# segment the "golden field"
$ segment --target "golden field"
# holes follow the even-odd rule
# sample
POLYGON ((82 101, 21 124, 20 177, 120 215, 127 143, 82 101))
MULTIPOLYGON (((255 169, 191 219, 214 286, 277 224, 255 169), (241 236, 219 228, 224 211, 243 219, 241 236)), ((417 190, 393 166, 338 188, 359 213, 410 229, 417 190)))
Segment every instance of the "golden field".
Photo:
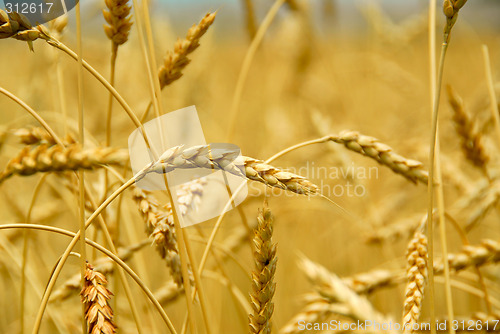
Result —
MULTIPOLYGON (((446 332, 454 332, 452 324, 479 332, 500 331, 500 275, 499 182, 500 37, 498 25, 475 27, 466 14, 469 2, 450 0, 436 6, 436 25, 429 25, 427 1, 394 20, 387 12, 391 4, 364 1, 356 5, 362 28, 340 30, 341 3, 324 1, 318 15, 319 3, 295 1, 254 2, 256 30, 248 29, 250 0, 240 2, 241 14, 216 3, 199 12, 199 5, 175 18, 176 7, 152 5, 151 21, 143 10, 130 12, 132 1, 107 0, 86 3, 80 40, 87 69, 68 55, 79 50, 75 9, 70 14, 68 24, 62 19, 45 25, 46 29, 18 24, 23 18, 0 15, 1 54, 0 95, 0 209, 3 215, 0 224, 0 333, 114 333, 298 333, 317 332, 404 333, 401 329, 300 330, 299 321, 322 324, 333 320, 348 324, 370 321, 417 324, 448 320, 446 332), (135 186, 127 149, 128 137, 142 122, 155 118, 155 104, 163 114, 195 104, 207 143, 235 143, 242 151, 249 192, 246 201, 222 217, 181 229, 166 191, 145 192, 135 186), (436 74, 443 70, 439 108, 433 108, 429 30, 435 29, 436 74), (89 217, 93 218, 84 236, 94 243, 83 249, 79 240, 69 254, 70 234, 78 232, 89 217), (444 27, 455 19, 448 48, 441 66, 439 60, 444 27), (439 146, 431 163, 432 114, 437 112, 439 146), (427 219, 430 193, 434 197, 432 230, 427 219), (114 99, 109 117, 110 89, 112 84, 124 104, 114 99), (237 29, 226 18, 240 15, 237 29), (290 147, 279 157, 264 164, 265 160, 290 147), (163 9, 176 20, 161 19, 163 9), (199 290, 194 299, 183 292, 199 290), (104 256, 98 247, 118 256, 104 256), (436 182, 428 186, 429 171, 436 182), (45 121, 46 130, 32 115, 45 121), (160 98, 150 106, 155 91, 160 98), (115 51, 116 66, 110 66, 115 51), (428 273, 433 262, 434 277, 428 273)), ((195 201, 204 201, 203 187, 195 192, 188 183, 186 210, 196 210, 195 201)), ((207 156, 212 167, 222 165, 223 158, 207 156)), ((197 164, 181 154, 184 164, 197 164)))

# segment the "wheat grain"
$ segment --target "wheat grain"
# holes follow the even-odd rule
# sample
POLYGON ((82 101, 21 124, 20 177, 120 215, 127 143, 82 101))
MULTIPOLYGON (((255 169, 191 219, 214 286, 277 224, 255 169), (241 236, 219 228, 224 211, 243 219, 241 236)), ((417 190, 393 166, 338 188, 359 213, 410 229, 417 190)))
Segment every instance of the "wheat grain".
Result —
POLYGON ((481 133, 478 130, 476 123, 469 115, 465 109, 464 103, 459 95, 453 90, 451 86, 447 86, 448 98, 450 104, 454 112, 453 119, 456 125, 456 130, 462 141, 462 149, 467 159, 474 165, 485 170, 487 162, 489 161, 489 157, 486 151, 481 133))
POLYGON ((25 146, 17 156, 8 162, 4 171, 0 173, 0 184, 13 175, 21 175, 26 176, 41 172, 53 172, 72 171, 80 169, 93 169, 105 165, 122 165, 128 161, 128 154, 126 150, 99 147, 83 150, 77 143, 64 148, 59 145, 48 146, 44 144, 36 146, 25 146))
POLYGON ((254 255, 255 269, 252 273, 252 285, 251 304, 254 312, 249 315, 250 333, 271 334, 271 319, 274 309, 274 304, 272 301, 276 287, 274 280, 276 269, 277 258, 276 253, 276 245, 272 242, 273 226, 273 216, 265 203, 263 210, 259 212, 257 228, 255 232, 254 241, 255 248, 254 255))
POLYGON ((188 56, 199 47, 200 38, 204 35, 215 19, 216 13, 208 13, 199 23, 198 25, 194 25, 189 29, 185 39, 179 39, 175 44, 173 52, 169 51, 165 56, 164 63, 160 69, 158 74, 160 83, 162 89, 166 86, 179 79, 183 75, 182 70, 189 64, 190 60, 188 56))
POLYGON ((403 312, 403 319, 404 333, 413 333, 414 324, 417 324, 421 312, 423 296, 424 296, 424 288, 427 278, 427 237, 419 230, 417 230, 414 235, 408 246, 407 255, 407 261, 408 265, 407 272, 407 282, 403 312))
POLYGON ((101 333, 104 334, 116 333, 116 326, 113 321, 113 311, 109 304, 112 293, 106 288, 107 282, 106 277, 101 273, 97 271, 87 262, 84 278, 84 285, 80 293, 81 299, 85 306, 85 316, 87 321, 88 333, 95 334, 101 333))
POLYGON ((104 29, 107 36, 116 46, 121 45, 125 43, 128 39, 128 38, 132 24, 130 15, 131 7, 128 0, 105 0, 106 7, 108 8, 103 10, 103 15, 108 25, 104 25, 104 29))

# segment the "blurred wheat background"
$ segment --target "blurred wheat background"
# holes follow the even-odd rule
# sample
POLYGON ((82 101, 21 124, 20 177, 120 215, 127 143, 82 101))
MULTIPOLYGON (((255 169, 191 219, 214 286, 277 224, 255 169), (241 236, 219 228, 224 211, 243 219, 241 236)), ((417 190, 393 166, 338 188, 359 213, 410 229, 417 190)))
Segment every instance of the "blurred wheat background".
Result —
MULTIPOLYGON (((345 322, 370 320, 417 323, 433 319, 478 320, 485 326, 500 319, 499 145, 500 71, 500 4, 496 1, 444 1, 453 8, 447 19, 438 0, 435 25, 429 24, 429 2, 304 0, 272 1, 149 1, 150 23, 142 11, 140 21, 131 1, 91 0, 81 1, 82 58, 112 84, 142 122, 154 118, 145 52, 156 60, 155 78, 161 86, 161 108, 164 113, 195 104, 207 143, 230 142, 239 146, 244 156, 264 160, 293 145, 324 137, 323 142, 294 149, 266 165, 248 159, 249 197, 223 218, 202 273, 197 270, 217 218, 185 229, 181 243, 166 192, 145 193, 131 186, 109 205, 100 216, 108 231, 95 219, 84 236, 121 257, 162 306, 164 318, 128 273, 120 275, 114 261, 88 245, 83 260, 81 247, 77 244, 58 276, 41 319, 41 299, 71 238, 51 231, 15 228, 14 224, 37 224, 78 233, 82 208, 87 219, 103 201, 132 176, 127 149, 128 135, 138 127, 115 99, 112 104, 111 127, 106 128, 111 93, 59 47, 50 44, 54 37, 78 53, 76 14, 47 23, 43 29, 12 16, 0 16, 0 122, 0 333, 79 333, 83 330, 94 333, 167 333, 166 315, 177 333, 267 333, 336 332, 299 330, 298 320, 319 324, 334 319, 345 322), (439 113, 439 160, 443 180, 431 190, 443 191, 444 204, 435 206, 433 246, 434 282, 428 279, 427 225, 429 153, 432 105, 429 53, 429 28, 435 27, 438 58, 445 25, 456 19, 445 61, 439 113), (62 140, 63 144, 52 137, 8 92, 32 108, 62 140), (438 210, 444 219, 448 261, 444 261, 438 210), (256 47, 238 98, 238 86, 252 47, 256 47), (78 105, 83 102, 84 143, 79 129, 78 105), (139 21, 149 48, 142 46, 136 25, 139 21), (87 189, 83 197, 78 181, 83 175, 87 189), (203 288, 201 297, 189 298, 195 288, 203 288), (80 69, 83 95, 79 97, 78 81, 80 69), (435 285, 434 296, 429 297, 430 283, 435 285), (190 260, 183 249, 187 240, 190 260)), ((203 200, 202 189, 187 187, 188 201, 203 200)))

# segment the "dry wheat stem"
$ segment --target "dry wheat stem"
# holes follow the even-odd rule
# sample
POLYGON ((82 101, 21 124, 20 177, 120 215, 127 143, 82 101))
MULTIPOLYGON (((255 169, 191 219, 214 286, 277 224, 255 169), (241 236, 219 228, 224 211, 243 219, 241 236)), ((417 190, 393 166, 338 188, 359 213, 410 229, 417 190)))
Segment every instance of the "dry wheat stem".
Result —
POLYGON ((109 304, 112 294, 106 287, 107 283, 106 277, 101 273, 97 271, 87 261, 84 277, 84 285, 80 293, 82 301, 85 307, 85 316, 88 328, 88 333, 95 334, 111 334, 116 332, 116 326, 113 320, 113 311, 109 304))
POLYGON ((158 73, 161 89, 175 81, 183 75, 182 71, 189 64, 190 60, 188 56, 199 47, 200 38, 204 35, 215 19, 216 13, 207 13, 204 18, 200 21, 198 25, 194 25, 189 29, 185 39, 177 41, 174 47, 174 51, 167 52, 163 64, 158 73))
POLYGON ((448 84, 447 89, 449 102, 454 112, 453 119, 456 125, 456 130, 462 141, 462 149, 467 159, 474 165, 480 168, 486 173, 486 165, 489 160, 489 156, 486 151, 481 133, 478 129, 477 125, 473 118, 472 119, 466 110, 462 99, 452 87, 448 84))
POLYGON ((423 296, 424 296, 424 288, 427 278, 427 238, 421 231, 417 230, 409 244, 407 251, 407 261, 408 265, 407 272, 407 282, 403 312, 403 319, 404 333, 413 333, 413 327, 418 321, 421 312, 423 296))
POLYGON ((82 150, 78 144, 71 145, 65 148, 59 145, 49 146, 42 144, 35 147, 27 146, 14 158, 8 162, 3 172, 0 173, 0 183, 14 175, 24 175, 22 176, 32 175, 39 172, 57 172, 84 169, 93 169, 107 164, 114 165, 122 165, 128 161, 128 155, 126 150, 115 149, 111 148, 97 148, 82 150))
POLYGON ((277 258, 276 253, 276 244, 272 242, 273 226, 273 218, 266 202, 263 208, 259 213, 258 218, 258 225, 253 240, 255 248, 254 255, 255 269, 252 273, 252 285, 251 302, 253 310, 249 317, 250 333, 261 334, 271 334, 271 319, 274 309, 274 304, 272 301, 276 287, 274 280, 274 276, 276 271, 277 258))

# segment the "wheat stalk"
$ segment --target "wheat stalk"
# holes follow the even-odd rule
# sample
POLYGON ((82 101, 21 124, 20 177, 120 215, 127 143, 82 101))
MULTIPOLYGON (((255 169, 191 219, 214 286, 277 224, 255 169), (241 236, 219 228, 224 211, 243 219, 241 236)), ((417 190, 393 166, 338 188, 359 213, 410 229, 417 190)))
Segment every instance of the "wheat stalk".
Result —
POLYGON ((116 46, 124 44, 128 39, 128 38, 132 24, 130 15, 131 7, 128 0, 104 0, 107 8, 103 10, 103 15, 108 25, 104 25, 104 29, 107 36, 116 46))
POLYGON ((427 278, 427 237, 419 230, 417 230, 414 235, 408 246, 407 253, 407 261, 408 265, 407 272, 407 282, 403 312, 403 319, 404 333, 413 333, 413 326, 418 323, 418 320, 421 312, 423 295, 424 295, 424 288, 427 278))
POLYGON ((464 103, 459 95, 453 90, 451 86, 448 86, 448 100, 454 112, 453 119, 456 125, 456 130, 462 140, 462 149, 467 159, 474 165, 485 170, 487 162, 489 161, 489 157, 486 151, 481 133, 480 133, 474 120, 469 115, 465 109, 464 103))
POLYGON ((275 275, 277 259, 276 252, 276 244, 272 243, 273 225, 273 216, 265 203, 263 210, 259 212, 258 221, 258 225, 254 237, 254 242, 255 248, 254 255, 255 269, 252 273, 252 285, 251 304, 254 312, 249 315, 250 333, 260 334, 271 333, 271 319, 274 309, 274 304, 272 300, 275 292, 276 284, 273 280, 275 275))
POLYGON ((336 135, 332 135, 328 136, 328 139, 334 142, 342 144, 349 150, 365 155, 388 167, 395 172, 405 177, 415 183, 418 181, 427 185, 428 173, 423 169, 423 165, 421 162, 414 160, 405 158, 400 155, 395 153, 391 147, 382 143, 374 137, 366 136, 354 131, 343 131, 336 135))
POLYGON ((113 321, 113 311, 109 304, 112 293, 106 288, 107 282, 106 277, 101 273, 97 271, 87 261, 84 277, 84 285, 80 293, 81 299, 85 306, 85 314, 88 328, 88 333, 95 334, 100 333, 107 334, 116 333, 116 326, 113 321))
POLYGON ((198 25, 194 25, 189 29, 185 39, 179 39, 175 44, 173 52, 169 51, 165 56, 164 63, 159 70, 158 76, 159 76, 160 85, 161 89, 175 81, 183 75, 182 71, 189 64, 190 60, 188 56, 199 47, 200 38, 204 35, 215 19, 216 13, 207 13, 198 25))
POLYGON ((4 171, 0 173, 0 183, 14 175, 21 175, 25 176, 34 174, 40 172, 53 172, 72 171, 80 169, 93 169, 105 165, 122 165, 128 161, 128 154, 126 150, 99 147, 83 150, 77 143, 64 148, 59 145, 48 146, 43 144, 36 146, 25 146, 17 156, 8 162, 4 171))
POLYGON ((202 145, 185 148, 181 145, 169 149, 162 154, 157 162, 151 163, 135 176, 138 181, 151 172, 160 173, 166 173, 178 168, 188 169, 193 168, 222 169, 232 174, 250 179, 274 187, 294 192, 300 194, 314 194, 318 192, 318 187, 300 175, 285 171, 267 164, 260 160, 244 156, 237 156, 238 153, 230 150, 211 149, 209 145, 202 145), (240 170, 239 166, 243 166, 244 171, 240 170))

